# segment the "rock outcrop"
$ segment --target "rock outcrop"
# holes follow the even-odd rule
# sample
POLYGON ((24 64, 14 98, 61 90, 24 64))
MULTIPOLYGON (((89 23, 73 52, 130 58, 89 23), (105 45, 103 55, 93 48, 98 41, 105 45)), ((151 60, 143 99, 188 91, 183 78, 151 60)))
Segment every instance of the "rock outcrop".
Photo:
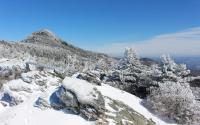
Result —
POLYGON ((89 82, 95 85, 101 85, 102 82, 100 78, 101 78, 101 74, 99 72, 95 72, 94 70, 94 72, 90 71, 90 73, 88 70, 87 72, 79 73, 76 78, 77 78, 88 81, 89 82))
POLYGON ((79 113, 89 120, 96 120, 104 114, 104 112, 105 106, 103 97, 99 91, 95 87, 95 86, 83 80, 81 80, 74 78, 66 77, 63 81, 62 86, 60 87, 56 93, 57 97, 61 100, 61 102, 65 104, 66 107, 72 109, 75 113, 79 113))

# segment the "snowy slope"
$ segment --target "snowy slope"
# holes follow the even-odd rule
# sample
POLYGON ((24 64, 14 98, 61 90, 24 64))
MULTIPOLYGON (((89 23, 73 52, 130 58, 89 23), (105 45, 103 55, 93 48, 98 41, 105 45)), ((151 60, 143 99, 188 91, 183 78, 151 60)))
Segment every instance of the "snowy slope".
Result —
POLYGON ((30 98, 23 103, 15 107, 9 107, 2 111, 0 111, 0 125, 47 125, 45 124, 52 125, 64 125, 68 124, 79 125, 90 125, 94 122, 91 122, 87 121, 81 117, 77 115, 69 114, 51 109, 46 110, 42 110, 33 106, 34 103, 37 98, 37 95, 30 98))
MULTIPOLYGON (((101 84, 103 85, 98 87, 98 88, 104 96, 110 97, 110 98, 121 101, 125 104, 129 106, 139 113, 143 115, 148 119, 152 119, 157 125, 170 125, 168 124, 170 123, 167 123, 161 120, 157 117, 155 116, 151 113, 142 105, 141 104, 142 99, 141 101, 141 99, 133 95, 118 89, 117 89, 105 84, 101 84)), ((170 124, 171 125, 176 125, 174 124, 170 124)))

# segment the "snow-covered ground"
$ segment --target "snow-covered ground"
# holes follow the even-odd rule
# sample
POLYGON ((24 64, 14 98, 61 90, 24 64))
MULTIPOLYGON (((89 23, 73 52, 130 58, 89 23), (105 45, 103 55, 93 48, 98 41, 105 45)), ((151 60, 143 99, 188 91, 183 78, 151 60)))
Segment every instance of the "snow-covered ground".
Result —
MULTIPOLYGON (((13 107, 8 107, 4 108, 1 104, 0 107, 0 125, 42 125, 46 124, 51 125, 56 125, 54 124, 63 125, 69 124, 78 125, 89 125, 94 124, 94 122, 88 121, 77 115, 72 114, 63 112, 62 111, 58 111, 51 109, 46 110, 42 110, 38 108, 33 105, 36 100, 39 96, 39 94, 34 94, 23 103, 17 106, 13 107)), ((140 104, 142 100, 126 92, 119 90, 108 85, 103 84, 102 86, 98 86, 98 90, 100 90, 102 94, 116 100, 122 101, 122 102, 131 107, 136 111, 145 116, 146 118, 150 119, 150 118, 154 121, 159 125, 169 125, 150 113, 147 109, 140 104)))
POLYGON ((32 97, 28 99, 23 103, 17 106, 13 107, 7 107, 7 108, 3 110, 2 106, 0 106, 0 125, 64 125, 68 124, 79 125, 90 125, 94 123, 92 122, 87 121, 81 117, 77 115, 65 113, 60 111, 58 111, 51 109, 46 110, 42 110, 38 108, 33 106, 33 105, 36 100, 38 96, 38 94, 34 95, 32 95, 32 97))
POLYGON ((0 66, 3 67, 12 67, 14 65, 20 65, 18 66, 24 67, 25 62, 24 64, 25 61, 15 58, 14 59, 0 58, 0 66))

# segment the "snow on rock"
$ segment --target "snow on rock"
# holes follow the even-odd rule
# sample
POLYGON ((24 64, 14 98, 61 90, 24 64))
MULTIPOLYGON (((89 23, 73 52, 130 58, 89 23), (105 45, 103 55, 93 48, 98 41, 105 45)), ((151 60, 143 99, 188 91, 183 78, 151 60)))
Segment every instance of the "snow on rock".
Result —
MULTIPOLYGON (((112 87, 108 85, 104 84, 101 85, 103 86, 97 86, 98 89, 103 95, 113 99, 118 100, 129 106, 139 113, 141 114, 148 119, 152 119, 155 123, 156 121, 156 125, 169 125, 169 123, 167 123, 161 120, 157 117, 155 116, 151 113, 141 104, 142 100, 139 98, 133 95, 128 93, 112 87)), ((172 125, 171 123, 170 125, 172 125)), ((175 125, 174 123, 173 125, 175 125)))
POLYGON ((152 119, 148 119, 146 118, 141 114, 135 111, 134 109, 120 101, 112 99, 106 96, 104 97, 106 105, 106 109, 107 109, 105 113, 106 115, 107 121, 108 119, 109 124, 114 124, 119 125, 117 124, 124 125, 152 125, 156 125, 154 121, 152 119))
POLYGON ((27 73, 22 73, 21 76, 21 78, 24 82, 31 83, 33 78, 27 75, 27 73))
POLYGON ((104 112, 104 108, 105 104, 104 105, 104 100, 101 94, 97 89, 95 86, 90 83, 87 82, 87 81, 74 78, 67 77, 63 80, 62 85, 57 92, 57 94, 56 94, 58 97, 67 107, 72 108, 73 108, 73 111, 78 112, 79 112, 85 117, 90 120, 95 120, 99 118, 104 112))
POLYGON ((0 112, 1 112, 5 109, 6 105, 6 103, 4 103, 0 102, 0 112))
POLYGON ((23 102, 24 101, 24 97, 19 95, 20 94, 7 90, 4 91, 4 92, 0 94, 0 101, 7 103, 11 106, 17 105, 23 102))
POLYGON ((63 84, 62 84, 64 88, 71 91, 76 94, 78 101, 82 103, 83 104, 89 104, 96 103, 95 100, 98 100, 99 94, 99 93, 96 88, 96 87, 89 83, 83 80, 67 77, 63 80, 63 84))
POLYGON ((32 90, 32 86, 31 86, 23 81, 24 80, 18 79, 14 79, 16 80, 12 80, 6 83, 5 86, 8 86, 10 90, 15 91, 17 92, 22 91, 30 93, 34 92, 32 90))

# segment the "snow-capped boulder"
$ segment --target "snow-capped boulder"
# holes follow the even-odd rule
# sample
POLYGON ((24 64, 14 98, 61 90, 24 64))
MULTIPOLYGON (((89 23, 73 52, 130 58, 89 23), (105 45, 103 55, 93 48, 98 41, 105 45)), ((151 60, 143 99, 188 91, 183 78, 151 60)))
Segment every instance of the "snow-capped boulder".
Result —
POLYGON ((29 76, 25 73, 22 73, 21 76, 21 78, 24 82, 31 83, 33 78, 29 76))
POLYGON ((57 92, 57 94, 56 94, 59 98, 65 105, 66 107, 71 108, 76 112, 76 111, 79 112, 85 117, 90 120, 95 120, 99 118, 104 112, 104 100, 101 94, 94 85, 91 84, 84 80, 82 80, 74 78, 67 77, 63 80, 62 85, 57 92))
POLYGON ((20 79, 16 79, 14 80, 9 81, 6 85, 8 86, 11 91, 19 92, 23 92, 22 91, 24 92, 31 93, 33 92, 31 86, 28 86, 30 85, 20 79))
POLYGON ((23 97, 19 95, 16 93, 10 91, 6 91, 0 95, 0 101, 5 102, 9 104, 11 106, 17 105, 23 102, 24 101, 23 97))
POLYGON ((104 105, 101 103, 97 101, 104 101, 100 99, 102 99, 101 93, 97 90, 95 86, 83 80, 76 79, 74 78, 67 77, 63 80, 62 84, 65 89, 69 91, 70 91, 75 94, 79 102, 83 104, 88 104, 92 105, 97 108, 100 105, 98 104, 104 105))

